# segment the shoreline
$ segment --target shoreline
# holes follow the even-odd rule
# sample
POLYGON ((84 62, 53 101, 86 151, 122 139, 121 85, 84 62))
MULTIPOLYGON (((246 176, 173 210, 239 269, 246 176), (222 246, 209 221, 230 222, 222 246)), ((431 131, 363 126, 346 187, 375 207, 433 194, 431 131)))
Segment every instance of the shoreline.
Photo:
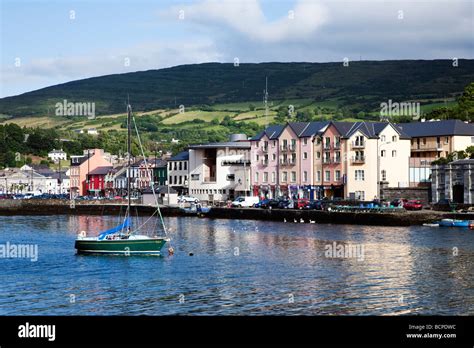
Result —
MULTIPOLYGON (((317 223, 349 224, 358 225, 401 226, 421 225, 446 218, 474 220, 474 213, 456 213, 428 210, 372 213, 368 212, 334 212, 314 210, 244 208, 229 208, 213 207, 210 212, 205 218, 218 219, 238 219, 272 221, 276 221, 292 223, 296 220, 299 224, 301 219, 306 223, 313 221, 317 223)), ((117 215, 126 208, 126 204, 96 202, 96 203, 75 202, 74 208, 70 206, 70 201, 53 200, 49 201, 4 200, 0 202, 0 216, 27 215, 117 215)), ((197 216, 184 213, 179 207, 162 206, 160 210, 164 216, 197 216)), ((138 215, 148 215, 156 209, 152 206, 144 205, 132 205, 138 215)))

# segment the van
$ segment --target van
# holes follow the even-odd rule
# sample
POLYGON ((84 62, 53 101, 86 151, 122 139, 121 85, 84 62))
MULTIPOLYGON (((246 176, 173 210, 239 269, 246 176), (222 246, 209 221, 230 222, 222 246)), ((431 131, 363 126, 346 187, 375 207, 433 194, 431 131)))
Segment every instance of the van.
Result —
POLYGON ((232 206, 235 207, 252 207, 259 202, 259 197, 247 196, 248 197, 243 196, 239 196, 232 202, 232 206))

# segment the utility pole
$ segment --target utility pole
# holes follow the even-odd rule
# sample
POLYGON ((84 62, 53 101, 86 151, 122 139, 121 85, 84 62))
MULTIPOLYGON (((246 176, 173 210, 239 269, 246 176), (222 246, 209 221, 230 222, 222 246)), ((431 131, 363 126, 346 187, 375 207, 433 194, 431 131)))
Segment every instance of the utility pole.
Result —
POLYGON ((264 96, 265 114, 265 119, 266 127, 268 127, 268 79, 266 75, 266 83, 264 92, 264 96))

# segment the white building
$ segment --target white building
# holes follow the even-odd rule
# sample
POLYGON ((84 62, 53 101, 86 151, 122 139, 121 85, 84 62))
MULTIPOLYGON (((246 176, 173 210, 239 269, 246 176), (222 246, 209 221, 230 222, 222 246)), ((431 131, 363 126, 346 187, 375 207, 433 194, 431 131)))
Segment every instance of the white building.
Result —
POLYGON ((48 158, 49 158, 56 163, 60 162, 58 161, 61 160, 67 160, 67 153, 62 150, 63 149, 59 150, 54 149, 48 153, 48 158))
POLYGON ((189 151, 184 151, 172 157, 168 161, 168 182, 170 186, 176 190, 181 194, 186 194, 188 189, 189 161, 189 151))
POLYGON ((19 193, 33 192, 38 194, 43 193, 49 193, 54 194, 63 193, 67 193, 69 188, 69 178, 68 173, 61 172, 61 176, 58 172, 40 173, 28 165, 25 165, 20 168, 10 168, 0 171, 0 191, 3 193, 10 193, 14 194, 19 193))
POLYGON ((201 200, 214 201, 222 201, 235 198, 240 195, 250 195, 250 142, 246 141, 232 141, 230 142, 206 144, 202 145, 193 145, 189 146, 189 194, 201 200))

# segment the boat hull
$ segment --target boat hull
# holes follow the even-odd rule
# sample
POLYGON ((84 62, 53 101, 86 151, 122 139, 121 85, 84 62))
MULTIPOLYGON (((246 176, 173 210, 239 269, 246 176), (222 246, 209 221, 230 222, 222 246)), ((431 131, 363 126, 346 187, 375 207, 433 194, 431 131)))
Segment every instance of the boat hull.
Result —
POLYGON ((132 240, 128 239, 124 240, 85 240, 77 239, 75 243, 75 247, 78 253, 87 254, 121 254, 125 255, 138 254, 160 254, 162 248, 167 241, 166 239, 158 238, 150 238, 152 239, 140 240, 132 240))

